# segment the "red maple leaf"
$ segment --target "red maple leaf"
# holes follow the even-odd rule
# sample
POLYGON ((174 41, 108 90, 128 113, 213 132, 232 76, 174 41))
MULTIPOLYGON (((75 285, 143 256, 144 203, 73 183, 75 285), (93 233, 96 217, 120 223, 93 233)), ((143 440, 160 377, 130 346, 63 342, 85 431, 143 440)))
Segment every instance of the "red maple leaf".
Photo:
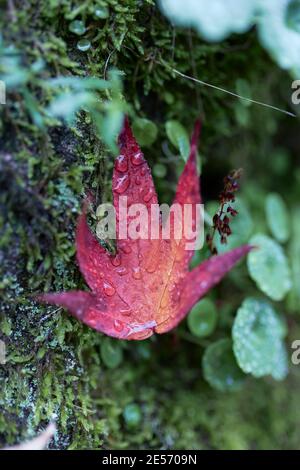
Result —
MULTIPOLYGON (((79 217, 76 235, 77 260, 81 271, 91 291, 72 291, 39 295, 39 300, 66 308, 79 320, 91 327, 110 336, 123 339, 140 340, 147 338, 154 333, 164 333, 174 328, 187 314, 196 302, 221 280, 237 261, 252 248, 248 245, 237 248, 224 254, 211 257, 189 272, 189 264, 194 252, 185 249, 186 239, 176 240, 172 239, 120 239, 117 232, 117 254, 113 256, 101 245, 92 233, 87 223, 85 203, 83 212, 79 217)), ((119 138, 120 153, 115 162, 113 178, 113 201, 118 222, 119 218, 119 196, 127 196, 128 206, 140 203, 146 205, 149 221, 151 204, 158 204, 157 197, 150 170, 126 120, 119 138)), ((189 204, 195 205, 200 203, 199 179, 196 166, 196 150, 200 125, 196 123, 191 143, 190 155, 178 183, 174 202, 180 205, 189 204)))

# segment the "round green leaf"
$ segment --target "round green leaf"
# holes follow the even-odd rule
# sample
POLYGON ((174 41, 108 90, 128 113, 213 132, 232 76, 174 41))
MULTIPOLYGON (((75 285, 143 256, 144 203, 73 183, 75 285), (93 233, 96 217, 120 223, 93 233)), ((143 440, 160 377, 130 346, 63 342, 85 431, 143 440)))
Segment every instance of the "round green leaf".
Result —
POLYGON ((209 299, 203 299, 196 304, 191 311, 188 316, 187 320, 189 329, 195 336, 200 337, 204 337, 210 335, 214 330, 216 326, 217 320, 217 311, 215 306, 213 302, 209 299))
POLYGON ((156 177, 160 178, 164 178, 166 176, 167 170, 166 166, 160 163, 158 163, 153 166, 153 173, 156 177))
POLYGON ((275 193, 271 193, 266 197, 265 208, 267 221, 271 232, 274 237, 280 242, 284 243, 289 239, 290 233, 290 219, 287 208, 282 198, 279 194, 275 193))
POLYGON ((124 410, 123 413, 124 420, 127 426, 132 428, 137 426, 141 421, 142 417, 142 415, 140 407, 136 404, 132 403, 127 405, 124 410))
POLYGON ((101 344, 101 357, 105 365, 109 368, 114 368, 118 367, 121 363, 123 359, 123 352, 120 346, 117 342, 112 340, 108 338, 104 338, 101 344))
POLYGON ((180 122, 175 120, 171 120, 166 122, 166 132, 169 139, 174 146, 179 150, 180 154, 186 162, 189 155, 190 149, 189 137, 187 132, 180 122))
POLYGON ((298 77, 299 72, 300 32, 299 12, 300 8, 300 4, 299 0, 287 1, 289 0, 271 1, 260 2, 263 6, 258 25, 258 31, 261 43, 266 47, 277 62, 283 69, 292 69, 298 77))
POLYGON ((148 360, 151 358, 151 350, 148 342, 144 340, 139 342, 138 343, 135 350, 139 359, 148 360))
POLYGON ((239 365, 244 372, 251 374, 256 377, 261 377, 267 375, 271 375, 278 380, 284 378, 287 373, 287 364, 286 353, 282 339, 285 333, 282 320, 277 315, 270 304, 268 302, 251 298, 247 298, 239 309, 234 323, 232 332, 233 340, 233 348, 235 356, 239 365))
POLYGON ((226 2, 222 0, 159 0, 163 13, 176 25, 195 28, 203 38, 209 41, 221 41, 232 32, 241 33, 250 28, 253 22, 257 2, 250 0, 226 0, 226 2))
POLYGON ((240 389, 243 384, 246 375, 241 371, 236 362, 232 349, 232 343, 230 339, 226 338, 217 341, 213 343, 206 349, 202 359, 203 373, 205 379, 212 387, 222 392, 229 391, 236 391, 240 389))
POLYGON ((134 120, 133 125, 133 132, 137 140, 141 146, 151 146, 156 139, 157 137, 158 129, 157 131, 157 126, 151 121, 147 119, 143 118, 138 118, 134 120))
POLYGON ((255 234, 250 240, 250 244, 258 247, 249 253, 247 262, 248 264, 248 270, 251 277, 256 283, 260 290, 274 300, 282 300, 291 287, 291 277, 287 259, 280 245, 272 239, 262 234, 255 234))

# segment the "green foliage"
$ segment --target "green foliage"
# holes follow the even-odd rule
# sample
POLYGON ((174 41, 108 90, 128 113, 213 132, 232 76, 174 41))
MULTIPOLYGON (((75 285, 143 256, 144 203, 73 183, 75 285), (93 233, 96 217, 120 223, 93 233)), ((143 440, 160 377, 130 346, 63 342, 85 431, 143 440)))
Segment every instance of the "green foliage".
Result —
POLYGON ((174 120, 166 121, 166 132, 169 139, 172 144, 179 150, 180 154, 186 162, 189 154, 189 139, 188 134, 184 127, 182 126, 180 122, 174 120))
POLYGON ((290 307, 292 311, 299 313, 300 293, 300 285, 299 281, 300 277, 300 241, 299 237, 300 229, 300 209, 297 207, 292 214, 292 237, 291 242, 289 248, 290 261, 291 265, 292 281, 292 288, 289 294, 288 301, 290 307))
POLYGON ((209 345, 203 356, 202 364, 204 377, 211 386, 217 390, 223 392, 237 391, 240 390, 244 382, 245 376, 238 366, 232 351, 232 343, 230 339, 224 338, 209 345))
POLYGON ((288 210, 283 200, 279 194, 275 193, 269 193, 266 199, 266 203, 265 207, 267 220, 270 230, 272 234, 279 242, 284 243, 288 240, 290 233, 290 219, 289 215, 288 210))
POLYGON ((105 365, 109 368, 114 368, 118 367, 121 363, 123 359, 123 354, 119 341, 114 341, 109 338, 104 338, 102 339, 101 348, 101 357, 105 365))
POLYGON ((78 35, 82 35, 86 32, 86 28, 84 22, 80 20, 73 20, 69 25, 69 30, 73 33, 78 35))
POLYGON ((135 428, 140 424, 142 417, 142 416, 140 408, 137 404, 132 403, 127 405, 126 406, 123 412, 123 416, 126 424, 129 428, 135 428))
POLYGON ((260 289, 273 300, 282 300, 291 288, 291 282, 290 271, 287 259, 280 245, 270 238, 262 234, 255 234, 250 240, 250 244, 256 247, 248 256, 248 267, 249 273, 252 278, 257 284, 260 289))
POLYGON ((194 335, 198 337, 202 337, 209 336, 214 330, 216 326, 217 320, 217 311, 214 303, 209 299, 203 299, 195 305, 189 314, 187 320, 189 329, 194 335))
POLYGON ((133 122, 133 126, 132 126, 134 134, 138 142, 142 147, 145 146, 151 146, 155 141, 157 137, 158 129, 157 131, 157 126, 153 122, 148 119, 142 118, 136 118, 133 122))
MULTIPOLYGON (((22 66, 20 52, 16 49, 5 47, 0 43, 0 58, 2 58, 0 72, 0 79, 9 84, 8 91, 13 94, 20 93, 23 97, 26 110, 36 125, 43 129, 48 125, 58 125, 57 118, 67 123, 71 126, 75 124, 77 113, 83 109, 86 114, 86 120, 92 120, 98 134, 112 151, 116 152, 115 139, 122 125, 123 115, 126 107, 121 95, 122 87, 120 71, 110 70, 108 80, 93 77, 87 78, 81 77, 63 76, 45 79, 41 76, 45 71, 45 64, 43 60, 36 61, 32 65, 30 71, 22 66), (31 91, 32 86, 36 86, 40 93, 47 95, 47 106, 43 107, 31 91)), ((87 44, 81 40, 80 50, 87 49, 87 44)))
POLYGON ((234 323, 232 332, 234 348, 234 352, 239 365, 245 373, 249 373, 256 377, 261 377, 265 375, 272 375, 274 379, 281 380, 287 375, 287 354, 282 339, 286 334, 286 328, 283 322, 278 317, 269 303, 251 298, 246 298, 239 309, 234 323))

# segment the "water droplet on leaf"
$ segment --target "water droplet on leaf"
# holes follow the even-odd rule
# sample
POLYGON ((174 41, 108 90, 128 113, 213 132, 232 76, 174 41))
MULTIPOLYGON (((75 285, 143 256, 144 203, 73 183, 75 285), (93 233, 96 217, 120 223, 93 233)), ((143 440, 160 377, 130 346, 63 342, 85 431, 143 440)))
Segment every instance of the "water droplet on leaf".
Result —
POLYGON ((116 291, 112 284, 107 281, 104 281, 103 283, 103 287, 104 291, 107 296, 112 296, 114 295, 116 291))
POLYGON ((132 311, 130 308, 123 308, 125 309, 120 309, 120 312, 122 315, 129 316, 131 315, 132 311))
POLYGON ((113 266, 117 267, 120 266, 121 262, 121 258, 119 254, 115 255, 117 256, 111 258, 111 262, 113 266))
POLYGON ((128 175, 126 174, 123 176, 118 178, 115 185, 114 190, 119 194, 121 194, 125 192, 129 186, 130 182, 130 179, 128 175))
POLYGON ((122 276, 126 274, 127 274, 128 271, 127 270, 125 267, 121 267, 116 270, 119 275, 122 276))
POLYGON ((126 254, 130 254, 132 250, 129 244, 127 243, 123 245, 119 248, 126 254))
POLYGON ((128 161, 126 156, 122 154, 121 154, 117 157, 116 164, 116 168, 119 172, 123 172, 123 173, 127 171, 128 167, 128 161))
POLYGON ((151 188, 147 190, 146 189, 145 195, 144 193, 143 198, 144 202, 149 202, 151 199, 154 193, 153 194, 153 189, 151 188))
POLYGON ((124 328, 124 323, 119 320, 115 320, 114 323, 114 327, 116 331, 121 332, 124 328))
POLYGON ((138 151, 138 152, 134 154, 131 156, 131 160, 132 164, 136 166, 141 165, 144 161, 143 155, 142 152, 138 151))
POLYGON ((141 268, 139 267, 135 267, 137 268, 133 268, 133 275, 132 273, 133 278, 137 280, 141 279, 141 268))

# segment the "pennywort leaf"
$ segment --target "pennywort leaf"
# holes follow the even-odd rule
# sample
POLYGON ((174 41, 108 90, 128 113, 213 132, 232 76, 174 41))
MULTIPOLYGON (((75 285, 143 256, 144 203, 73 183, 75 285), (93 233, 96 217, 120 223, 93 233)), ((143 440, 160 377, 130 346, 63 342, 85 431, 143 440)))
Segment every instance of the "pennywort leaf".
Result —
POLYGON ((270 297, 271 299, 279 301, 283 299, 292 286, 290 270, 286 256, 281 246, 275 241, 266 235, 260 234, 255 234, 250 240, 250 244, 256 247, 248 256, 247 265, 248 263, 248 270, 251 277, 256 283, 260 290, 270 297))
POLYGON ((198 337, 202 337, 209 336, 214 330, 216 326, 217 320, 217 311, 215 305, 213 301, 207 298, 205 298, 197 303, 193 308, 189 314, 187 318, 188 326, 190 330, 194 335, 198 337))
POLYGON ((283 379, 286 375, 288 370, 287 363, 287 356, 283 342, 283 338, 286 332, 285 325, 268 302, 252 298, 247 298, 243 303, 239 309, 234 323, 232 332, 234 353, 239 365, 244 372, 251 374, 256 377, 261 377, 267 375, 271 375, 277 380, 283 379))
POLYGON ((266 216, 269 228, 272 234, 278 241, 282 243, 286 242, 289 238, 290 234, 290 219, 286 205, 284 201, 280 195, 276 193, 270 193, 267 197, 265 203, 265 208, 266 216))
POLYGON ((212 387, 221 392, 238 391, 242 386, 246 376, 238 366, 232 350, 232 342, 228 337, 217 341, 209 345, 205 351, 202 362, 204 378, 212 387))

